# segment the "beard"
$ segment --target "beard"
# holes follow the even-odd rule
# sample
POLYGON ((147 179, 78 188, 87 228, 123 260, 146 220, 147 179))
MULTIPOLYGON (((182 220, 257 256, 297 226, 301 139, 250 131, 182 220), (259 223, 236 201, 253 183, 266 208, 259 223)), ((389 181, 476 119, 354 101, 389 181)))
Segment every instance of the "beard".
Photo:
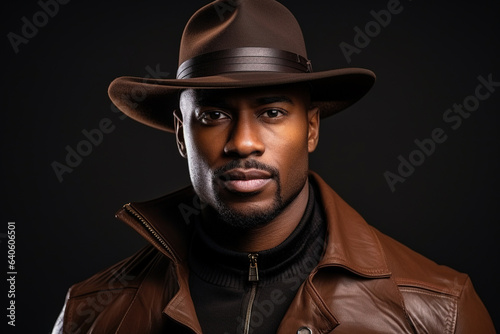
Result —
POLYGON ((263 170, 269 172, 273 180, 277 185, 273 200, 271 205, 265 208, 255 206, 252 208, 244 210, 239 210, 227 205, 220 197, 219 193, 215 191, 215 201, 213 206, 217 219, 218 223, 233 229, 244 230, 249 230, 264 226, 281 214, 286 207, 297 197, 302 189, 302 187, 297 187, 298 189, 290 197, 284 200, 282 196, 282 189, 279 171, 275 168, 259 162, 255 160, 248 160, 243 162, 238 160, 234 160, 215 171, 213 175, 212 185, 215 190, 218 180, 224 172, 236 168, 251 168, 263 170))

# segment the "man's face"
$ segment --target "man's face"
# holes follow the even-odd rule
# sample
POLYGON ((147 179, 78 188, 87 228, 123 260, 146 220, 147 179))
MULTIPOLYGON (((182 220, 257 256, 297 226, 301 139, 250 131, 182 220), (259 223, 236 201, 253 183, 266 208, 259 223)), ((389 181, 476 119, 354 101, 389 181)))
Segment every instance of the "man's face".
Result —
POLYGON ((319 113, 317 108, 310 108, 309 94, 305 86, 287 86, 246 89, 218 90, 184 90, 180 97, 180 108, 183 120, 177 124, 177 138, 180 151, 183 156, 187 157, 191 180, 195 190, 199 197, 216 211, 223 222, 231 226, 246 229, 263 225, 273 220, 291 203, 306 185, 308 168, 308 154, 316 148, 319 128, 319 113))

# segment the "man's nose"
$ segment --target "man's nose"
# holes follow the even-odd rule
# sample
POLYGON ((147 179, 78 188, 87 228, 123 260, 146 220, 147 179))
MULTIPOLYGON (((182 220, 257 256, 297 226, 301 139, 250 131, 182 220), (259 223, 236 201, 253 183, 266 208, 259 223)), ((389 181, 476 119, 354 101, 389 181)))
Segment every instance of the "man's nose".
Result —
POLYGON ((251 118, 253 117, 238 117, 230 131, 228 139, 224 149, 224 153, 229 156, 246 157, 253 155, 259 156, 263 154, 265 150, 265 146, 261 137, 261 130, 259 127, 258 120, 251 118))

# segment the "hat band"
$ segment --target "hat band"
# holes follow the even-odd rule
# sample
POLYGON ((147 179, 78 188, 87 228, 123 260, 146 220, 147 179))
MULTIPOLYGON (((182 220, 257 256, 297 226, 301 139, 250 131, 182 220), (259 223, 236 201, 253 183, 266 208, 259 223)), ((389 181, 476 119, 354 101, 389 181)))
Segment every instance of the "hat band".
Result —
POLYGON ((271 48, 251 47, 239 48, 217 51, 200 55, 183 62, 179 67, 177 73, 177 79, 185 79, 219 75, 234 72, 272 72, 295 73, 305 73, 312 72, 312 66, 310 61, 300 55, 286 51, 271 48))

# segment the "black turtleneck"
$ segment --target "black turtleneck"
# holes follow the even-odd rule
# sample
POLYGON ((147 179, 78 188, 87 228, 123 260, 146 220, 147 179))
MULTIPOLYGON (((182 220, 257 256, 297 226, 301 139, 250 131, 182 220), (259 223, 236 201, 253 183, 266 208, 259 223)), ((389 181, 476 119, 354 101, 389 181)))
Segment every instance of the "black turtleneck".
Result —
POLYGON ((196 311, 204 334, 240 334, 245 332, 246 322, 250 319, 248 333, 276 333, 280 323, 299 287, 319 261, 323 251, 326 229, 320 206, 314 199, 314 188, 310 184, 308 203, 303 216, 297 227, 287 239, 275 248, 251 254, 232 251, 222 247, 208 236, 199 223, 193 238, 189 255, 190 273, 189 284, 196 311), (253 274, 249 275, 251 263, 256 257, 256 269, 252 269, 253 274), (258 281, 254 274, 258 271, 258 281))

